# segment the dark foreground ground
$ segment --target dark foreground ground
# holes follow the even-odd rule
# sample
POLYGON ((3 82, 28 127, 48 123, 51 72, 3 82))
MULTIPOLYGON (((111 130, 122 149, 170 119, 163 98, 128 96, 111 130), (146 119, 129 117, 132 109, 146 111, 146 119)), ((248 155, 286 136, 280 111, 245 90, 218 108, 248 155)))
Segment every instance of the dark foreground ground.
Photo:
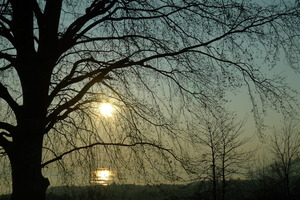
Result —
MULTIPOLYGON (((211 184, 207 182, 205 183, 194 183, 183 185, 172 185, 168 184, 152 185, 140 185, 124 184, 120 185, 116 184, 112 184, 107 186, 94 185, 88 186, 70 186, 50 187, 47 192, 47 200, 208 200, 212 199, 211 184)), ((294 185, 293 189, 288 196, 278 187, 280 184, 274 182, 270 185, 261 185, 258 181, 239 180, 229 182, 225 200, 300 200, 300 185, 294 185)), ((0 195, 0 200, 9 200, 9 195, 0 195)), ((221 193, 219 190, 217 199, 221 199, 221 193)))

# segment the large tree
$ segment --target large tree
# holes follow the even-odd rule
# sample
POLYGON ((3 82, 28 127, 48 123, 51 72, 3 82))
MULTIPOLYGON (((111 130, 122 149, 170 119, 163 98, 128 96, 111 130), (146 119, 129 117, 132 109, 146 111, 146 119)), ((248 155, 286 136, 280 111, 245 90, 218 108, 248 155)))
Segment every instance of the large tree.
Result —
POLYGON ((177 136, 170 126, 172 121, 183 120, 182 115, 192 108, 192 104, 209 107, 215 103, 217 99, 223 98, 227 90, 234 90, 244 85, 248 87, 258 125, 259 121, 260 106, 270 105, 287 110, 289 105, 289 93, 283 85, 280 78, 268 76, 261 66, 272 68, 279 58, 286 57, 288 62, 295 70, 298 66, 299 46, 299 6, 296 2, 279 0, 272 5, 260 4, 251 1, 225 0, 177 0, 143 0, 139 1, 119 0, 88 0, 84 1, 58 0, 29 0, 25 1, 9 0, 1 0, 0 9, 0 60, 0 101, 1 105, 0 140, 3 155, 8 157, 11 165, 13 188, 12 199, 44 199, 49 182, 42 174, 42 168, 72 152, 97 145, 136 148, 134 152, 144 152, 148 150, 144 145, 173 153, 163 145, 163 133, 169 133, 171 138, 177 136), (101 132, 94 121, 97 115, 94 108, 97 103, 112 100, 120 108, 119 115, 124 117, 120 127, 121 136, 117 137, 111 133, 103 137, 94 132, 101 132), (54 142, 60 137, 65 139, 59 139, 73 145, 57 147, 59 142, 54 142), (52 153, 53 158, 42 162, 43 152, 52 153), (144 126, 158 128, 147 129, 144 126), (79 137, 81 143, 75 143, 79 137))

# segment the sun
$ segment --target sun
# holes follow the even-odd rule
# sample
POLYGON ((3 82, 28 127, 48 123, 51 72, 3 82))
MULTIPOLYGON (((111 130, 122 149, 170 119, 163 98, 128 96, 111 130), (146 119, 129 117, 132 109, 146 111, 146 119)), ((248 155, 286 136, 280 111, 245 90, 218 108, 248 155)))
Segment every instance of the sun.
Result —
POLYGON ((99 109, 100 113, 105 116, 107 117, 111 117, 114 111, 114 108, 111 104, 107 103, 101 103, 99 109))

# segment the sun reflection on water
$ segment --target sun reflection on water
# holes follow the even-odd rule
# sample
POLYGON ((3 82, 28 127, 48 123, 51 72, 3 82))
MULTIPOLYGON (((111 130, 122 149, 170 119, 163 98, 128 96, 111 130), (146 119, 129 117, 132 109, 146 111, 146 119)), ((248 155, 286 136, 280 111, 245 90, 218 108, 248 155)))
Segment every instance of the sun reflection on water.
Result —
POLYGON ((113 174, 111 170, 108 168, 97 168, 96 170, 92 172, 90 183, 97 184, 105 186, 109 184, 112 179, 113 174))

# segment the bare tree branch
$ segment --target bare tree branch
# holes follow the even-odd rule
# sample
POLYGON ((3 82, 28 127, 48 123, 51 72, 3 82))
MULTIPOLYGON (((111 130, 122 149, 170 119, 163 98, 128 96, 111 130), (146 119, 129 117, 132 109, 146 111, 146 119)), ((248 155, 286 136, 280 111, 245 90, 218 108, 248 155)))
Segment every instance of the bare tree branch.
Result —
POLYGON ((13 125, 3 122, 0 121, 0 129, 2 129, 10 133, 11 134, 13 134, 14 130, 15 127, 13 125))
POLYGON ((12 109, 15 113, 16 115, 19 111, 20 106, 17 103, 12 97, 9 93, 6 87, 0 82, 0 98, 4 99, 7 103, 12 109))
POLYGON ((75 148, 71 150, 67 151, 62 154, 58 156, 57 157, 45 162, 42 164, 41 165, 42 168, 49 164, 61 159, 66 155, 67 155, 75 151, 78 151, 84 149, 91 148, 95 146, 110 146, 127 147, 132 147, 140 145, 146 145, 154 147, 161 150, 165 151, 169 153, 175 158, 177 158, 171 149, 167 149, 158 145, 154 144, 155 143, 145 142, 138 142, 130 144, 120 143, 111 143, 97 142, 99 143, 94 143, 86 146, 78 147, 75 148))

